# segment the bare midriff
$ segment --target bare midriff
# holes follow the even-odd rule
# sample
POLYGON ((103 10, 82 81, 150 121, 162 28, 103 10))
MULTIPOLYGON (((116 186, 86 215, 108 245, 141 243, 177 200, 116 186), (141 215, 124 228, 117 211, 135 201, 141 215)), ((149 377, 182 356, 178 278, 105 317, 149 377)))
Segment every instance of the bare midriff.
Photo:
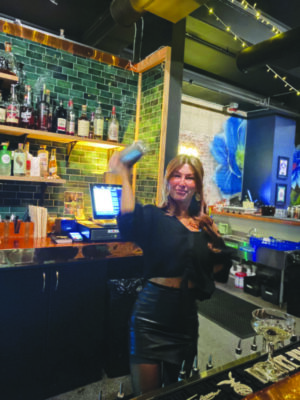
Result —
MULTIPOLYGON (((179 288, 181 287, 182 279, 181 277, 174 277, 170 278, 156 277, 157 278, 152 278, 148 279, 149 281, 157 284, 174 288, 179 288)), ((195 285, 192 281, 189 280, 188 283, 188 288, 192 288, 196 286, 195 285)))

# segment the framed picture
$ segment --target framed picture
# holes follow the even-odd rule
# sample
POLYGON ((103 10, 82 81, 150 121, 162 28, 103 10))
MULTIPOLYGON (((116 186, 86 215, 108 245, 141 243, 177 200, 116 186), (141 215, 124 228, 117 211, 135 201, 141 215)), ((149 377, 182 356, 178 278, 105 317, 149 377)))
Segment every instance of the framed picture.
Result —
POLYGON ((279 156, 278 159, 277 176, 277 178, 282 179, 283 179, 287 178, 288 174, 289 158, 285 157, 283 157, 279 156))
POLYGON ((283 205, 285 202, 286 201, 287 185, 283 184, 276 184, 276 191, 275 204, 278 205, 283 205))

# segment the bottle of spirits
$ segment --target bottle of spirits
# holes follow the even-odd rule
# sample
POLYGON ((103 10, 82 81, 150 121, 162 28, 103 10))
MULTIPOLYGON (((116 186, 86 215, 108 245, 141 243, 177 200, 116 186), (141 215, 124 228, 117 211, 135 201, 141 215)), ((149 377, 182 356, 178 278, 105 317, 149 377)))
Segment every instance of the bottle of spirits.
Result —
POLYGON ((16 85, 12 83, 11 88, 11 95, 8 101, 6 112, 6 124, 12 126, 19 126, 20 110, 20 105, 17 99, 16 92, 16 85))
POLYGON ((19 143, 18 146, 18 150, 17 148, 14 152, 13 176, 25 176, 26 166, 26 153, 24 149, 23 148, 23 143, 19 143))
POLYGON ((31 174, 31 170, 32 154, 31 155, 29 150, 30 146, 30 143, 28 142, 26 142, 24 146, 24 149, 26 153, 26 163, 25 174, 26 176, 30 176, 31 174))
POLYGON ((5 124, 6 122, 6 106, 4 101, 2 97, 2 93, 0 90, 0 124, 5 124))
POLYGON ((40 148, 37 153, 40 160, 40 176, 45 178, 46 177, 48 176, 48 165, 49 153, 46 149, 46 145, 40 145, 40 148))
POLYGON ((54 147, 51 151, 51 153, 49 163, 49 176, 53 178, 55 178, 57 175, 57 165, 56 154, 56 150, 54 147))
POLYGON ((89 127, 90 123, 87 116, 87 107, 86 105, 82 105, 82 109, 81 114, 78 120, 78 136, 88 138, 89 136, 89 127))
POLYGON ((63 101, 61 100, 60 99, 59 106, 56 111, 56 126, 57 124, 56 132, 59 133, 65 134, 66 133, 67 117, 67 112, 66 110, 63 106, 63 101))
POLYGON ((51 132, 53 131, 54 110, 54 104, 50 94, 50 90, 47 89, 46 92, 46 102, 48 105, 48 131, 51 132))
POLYGON ((34 127, 34 118, 32 102, 31 93, 31 89, 30 85, 26 85, 25 88, 25 92, 24 99, 23 103, 21 107, 20 120, 20 125, 22 128, 33 129, 34 127))
POLYGON ((112 109, 111 117, 108 123, 108 140, 113 141, 118 141, 119 125, 119 123, 116 117, 116 110, 114 105, 112 109))
POLYGON ((9 150, 7 149, 8 145, 7 143, 2 143, 1 146, 2 146, 2 150, 0 150, 0 175, 5 176, 10 176, 11 174, 11 154, 9 150))
POLYGON ((103 139, 103 135, 104 119, 102 112, 101 104, 99 101, 98 104, 95 110, 94 117, 94 138, 97 139, 103 139))
POLYGON ((46 86, 44 83, 43 87, 40 101, 38 107, 38 129, 45 131, 49 130, 48 129, 48 119, 49 105, 46 100, 46 86))
POLYGON ((89 134, 89 138, 93 139, 94 137, 94 121, 95 113, 93 112, 92 111, 90 119, 89 134))
POLYGON ((76 127, 76 115, 74 110, 73 101, 71 98, 68 103, 67 120, 66 134, 74 136, 75 135, 76 127))

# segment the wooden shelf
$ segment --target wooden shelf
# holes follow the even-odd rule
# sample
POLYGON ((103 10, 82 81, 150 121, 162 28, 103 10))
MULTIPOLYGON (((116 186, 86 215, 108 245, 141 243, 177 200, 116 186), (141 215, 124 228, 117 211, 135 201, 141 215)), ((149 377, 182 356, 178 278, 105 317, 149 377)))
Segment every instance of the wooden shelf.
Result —
POLYGON ((49 141, 68 143, 80 144, 80 145, 96 147, 107 149, 111 149, 124 148, 125 145, 117 142, 100 140, 94 139, 84 138, 77 136, 72 136, 64 134, 54 133, 43 131, 27 129, 12 126, 0 125, 0 133, 1 133, 13 136, 22 136, 26 135, 27 138, 37 139, 49 141))
POLYGON ((215 215, 224 216, 237 218, 244 219, 251 221, 255 220, 259 221, 268 222, 287 225, 300 226, 300 220, 288 218, 282 218, 282 219, 271 216, 264 216, 252 214, 240 214, 236 213, 224 212, 212 211, 212 215, 215 215))
POLYGON ((39 177, 25 176, 4 176, 0 175, 0 181, 4 180, 11 181, 17 181, 30 182, 34 182, 51 184, 62 184, 66 183, 66 180, 64 179, 51 179, 39 177))
POLYGON ((2 79, 6 81, 14 82, 18 82, 18 77, 15 75, 5 73, 1 72, 0 73, 0 79, 2 79))

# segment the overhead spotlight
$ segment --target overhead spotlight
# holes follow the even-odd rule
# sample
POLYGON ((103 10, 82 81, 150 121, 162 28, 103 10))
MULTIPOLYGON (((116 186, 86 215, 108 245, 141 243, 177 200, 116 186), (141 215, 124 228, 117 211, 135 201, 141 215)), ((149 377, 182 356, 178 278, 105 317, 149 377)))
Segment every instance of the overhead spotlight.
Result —
POLYGON ((228 113, 233 113, 237 112, 239 105, 238 103, 232 102, 227 106, 227 109, 226 109, 228 113))
POLYGON ((54 0, 49 0, 50 2, 56 5, 59 5, 57 4, 59 3, 54 0))

